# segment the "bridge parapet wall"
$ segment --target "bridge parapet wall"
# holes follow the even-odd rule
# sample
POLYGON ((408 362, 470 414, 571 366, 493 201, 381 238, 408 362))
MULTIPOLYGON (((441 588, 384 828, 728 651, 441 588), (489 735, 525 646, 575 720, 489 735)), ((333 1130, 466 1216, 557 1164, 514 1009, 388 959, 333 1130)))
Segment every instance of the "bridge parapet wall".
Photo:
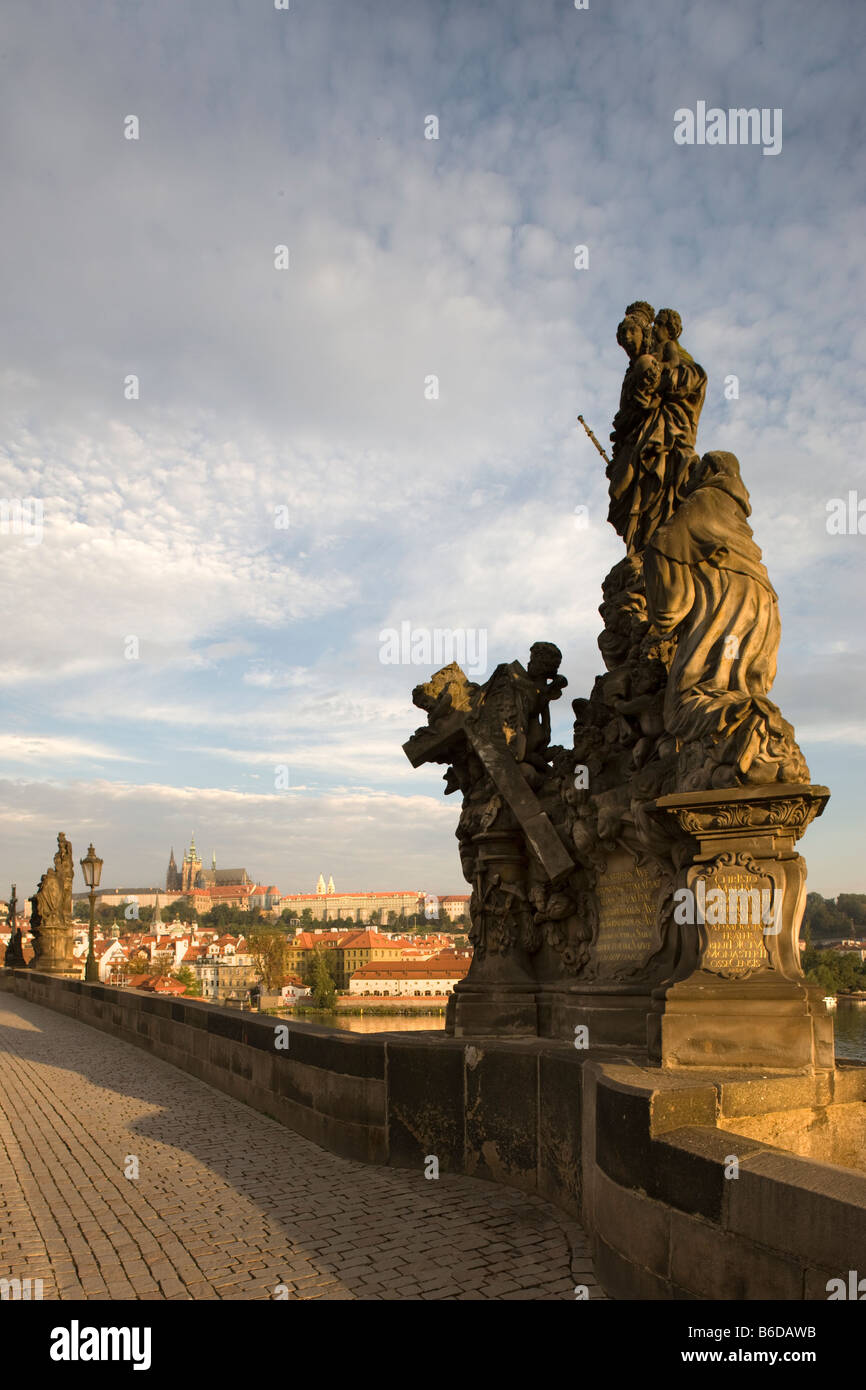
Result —
POLYGON ((19 970, 0 972, 0 987, 132 1043, 346 1158, 423 1170, 434 1156, 440 1173, 465 1173, 539 1194, 582 1221, 592 1238, 598 1275, 610 1294, 620 1298, 825 1299, 829 1280, 859 1269, 866 1246, 866 1173, 781 1148, 767 1138, 794 1132, 793 1116, 811 1117, 803 1133, 836 1133, 849 1162, 866 1112, 866 1067, 843 1066, 820 1076, 749 1076, 716 1072, 678 1076, 650 1066, 645 1056, 614 1048, 588 1054, 565 1044, 535 1039, 456 1039, 437 1033, 360 1035, 231 1010, 193 999, 174 999, 19 970))

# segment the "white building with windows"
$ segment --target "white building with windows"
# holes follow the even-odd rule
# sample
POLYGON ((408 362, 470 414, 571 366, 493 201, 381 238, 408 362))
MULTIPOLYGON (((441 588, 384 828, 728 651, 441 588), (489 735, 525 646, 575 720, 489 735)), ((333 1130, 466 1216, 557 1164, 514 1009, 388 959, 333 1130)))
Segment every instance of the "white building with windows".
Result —
POLYGON ((410 998, 443 997, 451 993, 456 983, 467 975, 469 960, 446 962, 434 960, 428 961, 373 961, 355 970, 349 981, 349 992, 352 997, 393 997, 410 998))

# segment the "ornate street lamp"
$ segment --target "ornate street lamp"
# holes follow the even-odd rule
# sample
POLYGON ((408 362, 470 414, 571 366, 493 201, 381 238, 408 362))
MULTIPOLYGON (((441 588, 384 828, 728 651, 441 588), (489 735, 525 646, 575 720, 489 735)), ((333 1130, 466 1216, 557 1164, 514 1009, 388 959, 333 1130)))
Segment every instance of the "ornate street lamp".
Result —
POLYGON ((99 886, 103 861, 95 853, 94 847, 91 842, 86 858, 82 858, 80 862, 85 882, 90 891, 89 949, 86 961, 84 978, 86 982, 99 982, 99 973, 94 951, 95 911, 95 890, 99 886))

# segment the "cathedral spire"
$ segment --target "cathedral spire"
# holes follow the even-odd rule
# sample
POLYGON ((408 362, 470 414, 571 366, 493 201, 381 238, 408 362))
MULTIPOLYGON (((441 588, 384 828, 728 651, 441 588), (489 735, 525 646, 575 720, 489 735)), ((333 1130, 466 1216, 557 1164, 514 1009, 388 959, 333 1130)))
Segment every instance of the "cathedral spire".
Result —
POLYGON ((172 845, 169 863, 166 875, 166 891, 172 892, 177 890, 181 885, 181 875, 177 867, 174 850, 172 845))

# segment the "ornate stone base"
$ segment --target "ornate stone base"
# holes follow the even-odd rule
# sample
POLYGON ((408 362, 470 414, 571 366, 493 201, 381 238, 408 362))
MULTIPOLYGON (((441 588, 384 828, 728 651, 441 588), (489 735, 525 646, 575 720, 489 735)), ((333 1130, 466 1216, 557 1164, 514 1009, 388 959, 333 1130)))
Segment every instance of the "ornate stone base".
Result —
POLYGON ((476 951, 466 978, 458 983, 449 1001, 446 1016, 446 1031, 454 1037, 491 1036, 537 1036, 536 983, 527 949, 530 920, 525 884, 526 862, 522 834, 509 829, 479 833, 472 842, 477 856, 477 908, 473 915, 472 936, 476 951))
POLYGON ((540 992, 538 998, 538 1030, 540 1036, 559 1039, 573 1038, 578 1027, 585 1026, 588 1031, 588 1044, 590 1048, 613 1046, 633 1046, 644 1049, 646 1045, 647 1017, 652 998, 646 983, 631 985, 620 981, 606 984, 576 984, 555 990, 540 992))
POLYGON ((458 983, 449 999, 446 1012, 446 1034, 455 1037, 497 1036, 502 1037, 534 1037, 538 1034, 536 999, 536 992, 517 986, 502 985, 497 987, 474 986, 468 985, 468 979, 458 983))
POLYGON ((21 969, 26 968, 26 962, 23 953, 20 930, 12 933, 4 955, 4 966, 8 969, 21 969))
POLYGON ((35 941, 35 954, 32 964, 32 968, 43 974, 76 978, 83 976, 84 966, 72 953, 73 935, 72 922, 56 924, 46 922, 40 925, 35 941))
POLYGON ((660 798, 655 804, 658 814, 672 816, 696 845, 679 873, 670 931, 678 940, 677 965, 669 980, 654 991, 647 1036, 651 1059, 669 1068, 721 1066, 809 1072, 834 1066, 833 1024, 819 989, 806 983, 801 967, 798 940, 805 898, 805 863, 793 846, 830 795, 825 787, 794 784, 771 784, 716 792, 696 792, 660 798))
POLYGON ((650 1060, 669 1068, 745 1068, 806 1073, 835 1067, 833 1021, 818 987, 786 981, 767 969, 740 983, 702 972, 657 992, 647 1019, 647 1043, 650 1060))

